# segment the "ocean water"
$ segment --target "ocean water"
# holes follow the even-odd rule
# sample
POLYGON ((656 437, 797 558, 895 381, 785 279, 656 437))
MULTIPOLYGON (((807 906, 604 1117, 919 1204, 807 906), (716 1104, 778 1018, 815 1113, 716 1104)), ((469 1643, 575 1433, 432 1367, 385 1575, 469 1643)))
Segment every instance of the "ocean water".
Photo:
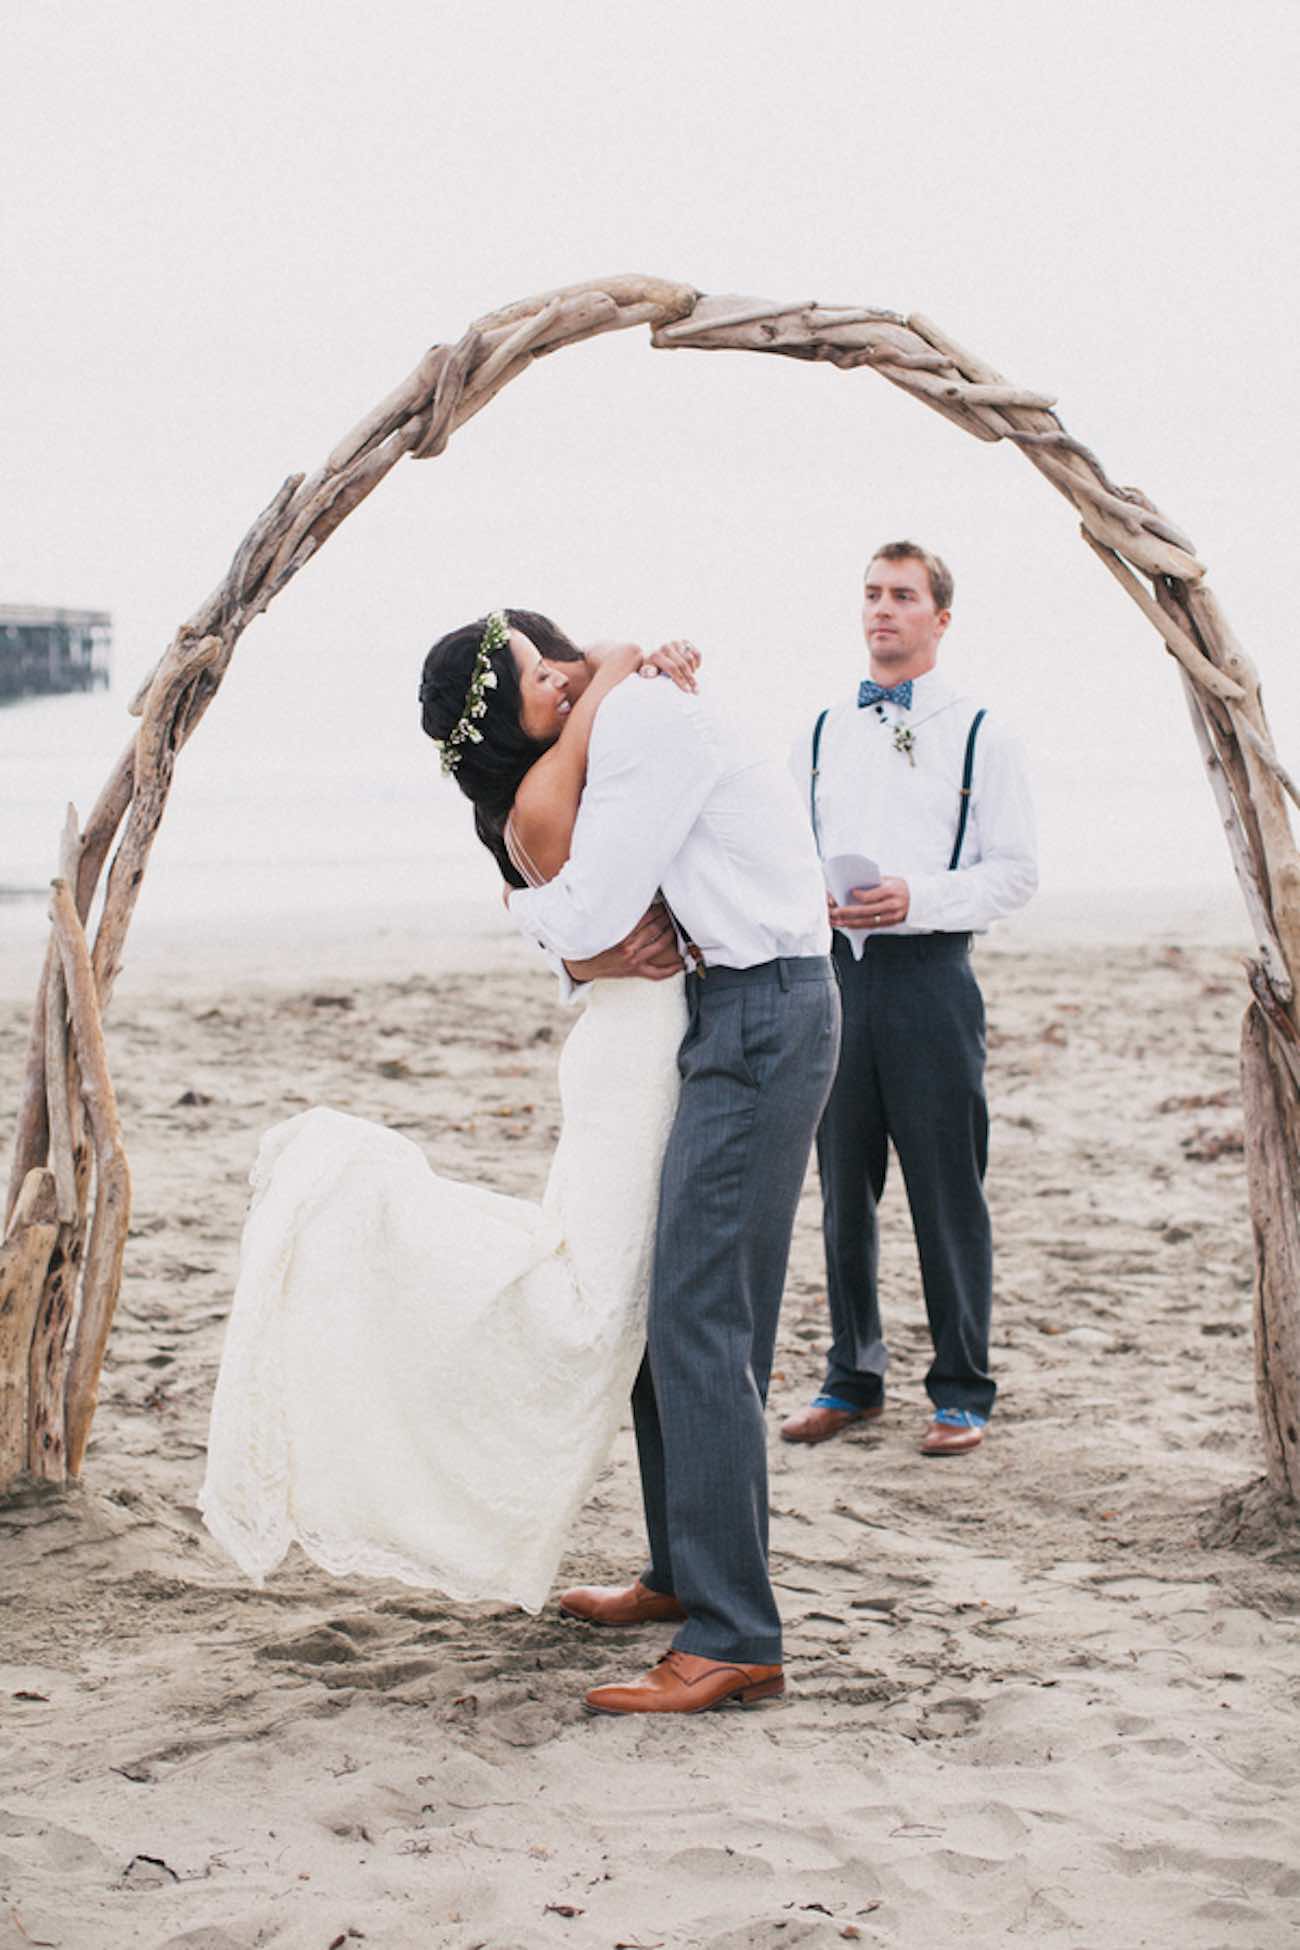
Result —
MULTIPOLYGON (((258 941, 359 930, 397 921, 464 932, 504 923, 494 863, 471 834, 468 803, 439 774, 434 753, 411 714, 409 738, 403 739, 379 716, 310 715, 296 726, 289 708, 248 709, 237 695, 226 713, 224 689, 178 761, 171 796, 153 850, 133 922, 131 946, 147 951, 156 941, 189 933, 197 943, 229 942, 237 952, 258 941)), ((0 712, 0 952, 9 968, 31 964, 45 933, 49 881, 57 866, 60 833, 69 800, 83 822, 136 723, 128 717, 126 691, 21 701, 0 712)))
MULTIPOLYGON (((146 957, 164 941, 173 955, 228 953, 242 962, 258 944, 292 957, 296 943, 355 937, 359 948, 378 929, 430 941, 509 941, 495 865, 473 837, 467 801, 439 773, 434 752, 419 730, 410 669, 368 682, 364 707, 338 673, 282 663, 255 669, 252 658, 241 672, 238 662, 182 755, 133 921, 130 955, 146 957)), ((1029 911, 998 931, 995 940, 1143 938, 1247 939, 1244 918, 1209 795, 1180 741, 1169 743, 1140 771, 1106 767, 1104 753, 1057 754, 1037 767, 1043 848, 1043 887, 1029 911)), ((135 724, 126 711, 131 688, 123 683, 104 693, 22 701, 0 710, 0 954, 5 990, 24 987, 45 939, 48 890, 68 801, 83 821, 135 724)), ((753 737, 780 751, 790 730, 787 717, 751 728, 753 737)))

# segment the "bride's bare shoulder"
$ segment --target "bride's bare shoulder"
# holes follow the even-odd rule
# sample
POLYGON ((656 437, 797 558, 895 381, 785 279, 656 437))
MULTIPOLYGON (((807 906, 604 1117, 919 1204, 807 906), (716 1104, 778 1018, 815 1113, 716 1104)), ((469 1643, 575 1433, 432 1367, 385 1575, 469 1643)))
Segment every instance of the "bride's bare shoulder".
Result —
POLYGON ((555 784, 555 767, 547 764, 552 754, 548 752, 534 762, 516 788, 510 816, 511 821, 517 827, 544 813, 553 795, 555 784))
POLYGON ((506 845, 515 864, 533 886, 554 876, 567 858, 575 809, 558 768, 549 764, 550 752, 534 763, 517 789, 505 830, 506 845))

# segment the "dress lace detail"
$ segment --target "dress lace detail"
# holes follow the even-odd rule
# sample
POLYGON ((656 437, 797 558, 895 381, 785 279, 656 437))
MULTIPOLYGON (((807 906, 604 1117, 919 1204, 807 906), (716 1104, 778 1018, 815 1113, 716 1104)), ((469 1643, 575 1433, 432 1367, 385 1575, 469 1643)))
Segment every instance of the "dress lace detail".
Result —
POLYGON ((260 1584, 294 1541, 331 1573, 394 1578, 468 1600, 491 1598, 541 1609, 574 1518, 605 1461, 641 1356, 660 1161, 677 1100, 676 1052, 686 1025, 683 982, 594 982, 560 1059, 563 1129, 541 1206, 433 1174, 414 1143, 380 1126, 320 1107, 270 1129, 256 1159, 237 1288, 212 1410, 207 1472, 198 1502, 212 1536, 260 1584))

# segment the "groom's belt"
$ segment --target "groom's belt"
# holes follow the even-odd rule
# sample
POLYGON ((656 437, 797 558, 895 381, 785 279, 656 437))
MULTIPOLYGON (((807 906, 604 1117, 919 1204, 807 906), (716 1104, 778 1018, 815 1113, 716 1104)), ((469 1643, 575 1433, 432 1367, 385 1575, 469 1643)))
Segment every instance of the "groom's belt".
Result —
POLYGON ((734 968, 709 962, 706 969, 691 971, 688 980, 707 983, 708 990, 733 985, 774 983, 784 988, 794 981, 820 980, 824 982, 834 980, 830 958, 825 954, 793 957, 780 957, 744 968, 734 968))
MULTIPOLYGON (((890 960, 905 961, 916 959, 956 959, 966 957, 971 952, 972 936, 969 931, 922 931, 906 934, 880 934, 868 936, 859 967, 870 959, 877 963, 890 960)), ((849 944, 837 929, 833 944, 833 952, 837 961, 847 964, 853 959, 849 944)))

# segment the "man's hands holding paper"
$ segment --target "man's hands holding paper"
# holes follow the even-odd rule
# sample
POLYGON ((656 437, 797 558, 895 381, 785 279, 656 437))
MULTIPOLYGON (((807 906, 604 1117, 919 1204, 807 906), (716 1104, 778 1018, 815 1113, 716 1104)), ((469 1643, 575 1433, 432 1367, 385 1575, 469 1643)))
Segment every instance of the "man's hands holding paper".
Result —
POLYGON ((843 903, 837 902, 833 893, 827 895, 829 919, 834 928, 877 929, 895 926, 906 920, 910 906, 910 891, 906 880, 896 877, 887 877, 870 887, 854 887, 847 890, 847 898, 843 903))
POLYGON ((862 855, 842 853, 824 861, 829 919, 833 927, 862 930, 895 926, 906 920, 910 907, 910 891, 907 882, 901 878, 882 875, 876 862, 862 855))

